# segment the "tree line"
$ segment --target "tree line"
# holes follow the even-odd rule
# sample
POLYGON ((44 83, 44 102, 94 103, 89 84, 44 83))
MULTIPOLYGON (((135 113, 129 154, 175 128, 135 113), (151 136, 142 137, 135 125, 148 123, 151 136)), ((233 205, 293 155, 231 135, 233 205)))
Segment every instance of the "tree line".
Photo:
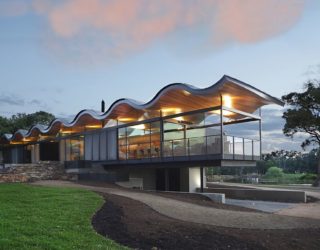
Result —
POLYGON ((265 154, 262 155, 262 160, 257 163, 257 172, 260 174, 265 174, 270 167, 278 167, 282 169, 286 173, 317 173, 318 159, 318 149, 313 149, 308 152, 290 151, 280 150, 265 154))
POLYGON ((40 111, 33 113, 29 114, 23 113, 19 113, 10 117, 4 117, 0 116, 0 136, 7 133, 11 134, 15 133, 18 129, 24 129, 28 130, 30 128, 34 125, 38 124, 49 125, 50 122, 55 119, 54 115, 50 113, 42 111, 40 111))

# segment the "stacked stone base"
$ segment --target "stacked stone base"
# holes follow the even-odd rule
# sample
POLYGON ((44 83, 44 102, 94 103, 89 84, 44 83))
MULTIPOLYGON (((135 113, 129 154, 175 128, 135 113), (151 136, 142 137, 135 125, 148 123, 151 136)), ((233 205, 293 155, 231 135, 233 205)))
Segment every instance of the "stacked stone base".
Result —
POLYGON ((73 174, 66 173, 64 168, 64 164, 60 162, 38 162, 40 163, 24 164, 5 164, 5 168, 0 171, 0 183, 24 182, 32 182, 40 180, 77 180, 77 175, 73 174))

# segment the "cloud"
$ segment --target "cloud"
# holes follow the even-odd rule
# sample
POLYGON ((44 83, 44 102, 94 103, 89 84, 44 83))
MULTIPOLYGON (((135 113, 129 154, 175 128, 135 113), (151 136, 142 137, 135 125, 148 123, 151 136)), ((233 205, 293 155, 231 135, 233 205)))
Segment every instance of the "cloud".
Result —
POLYGON ((309 65, 306 71, 302 74, 303 76, 312 77, 319 76, 320 74, 320 63, 316 65, 309 65))
POLYGON ((8 1, 6 9, 12 14, 23 14, 28 10, 44 18, 49 26, 48 47, 61 57, 81 60, 101 58, 107 59, 112 58, 121 58, 148 48, 161 40, 178 35, 182 45, 184 40, 189 40, 198 35, 198 30, 202 30, 201 34, 202 38, 195 44, 191 43, 194 49, 203 46, 222 47, 230 43, 255 43, 283 33, 290 29, 300 18, 304 9, 305 0, 182 0, 101 0, 32 0, 8 1), (182 29, 187 31, 185 36, 180 38, 182 29))
POLYGON ((1 94, 0 97, 0 104, 3 105, 10 105, 19 106, 23 106, 25 103, 24 99, 21 98, 11 94, 1 94))
MULTIPOLYGON (((47 104, 46 102, 39 99, 31 99, 31 100, 23 98, 21 96, 11 93, 2 93, 4 94, 0 94, 0 107, 6 107, 7 112, 8 113, 13 114, 11 113, 25 112, 24 110, 29 107, 32 106, 37 108, 38 109, 40 108, 45 110, 49 110, 51 109, 47 104)), ((7 113, 3 111, 2 111, 0 112, 3 113, 7 113)), ((54 102, 56 102, 55 99, 54 102)))

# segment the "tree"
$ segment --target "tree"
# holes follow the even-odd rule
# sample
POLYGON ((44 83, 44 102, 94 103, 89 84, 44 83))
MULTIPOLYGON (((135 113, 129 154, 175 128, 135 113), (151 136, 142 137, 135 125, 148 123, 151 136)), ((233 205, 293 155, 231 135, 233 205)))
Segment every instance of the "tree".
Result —
POLYGON ((0 115, 0 135, 2 135, 6 133, 8 133, 9 130, 10 132, 10 122, 8 118, 4 117, 1 117, 0 115))
POLYGON ((39 111, 31 114, 19 113, 10 117, 11 118, 0 117, 0 136, 1 136, 6 133, 10 133, 12 134, 18 130, 19 129, 24 129, 28 130, 29 129, 34 125, 38 124, 49 125, 50 122, 55 118, 53 114, 42 111, 39 111))
POLYGON ((314 185, 319 186, 320 184, 320 159, 319 155, 320 137, 320 81, 316 80, 309 80, 304 87, 304 92, 299 93, 297 92, 293 92, 283 96, 282 99, 289 108, 283 113, 283 117, 285 120, 285 124, 283 129, 284 135, 292 137, 298 133, 303 133, 308 135, 308 138, 303 141, 301 145, 303 149, 304 148, 310 145, 314 145, 318 147, 318 152, 317 156, 318 160, 318 176, 317 180, 314 185))

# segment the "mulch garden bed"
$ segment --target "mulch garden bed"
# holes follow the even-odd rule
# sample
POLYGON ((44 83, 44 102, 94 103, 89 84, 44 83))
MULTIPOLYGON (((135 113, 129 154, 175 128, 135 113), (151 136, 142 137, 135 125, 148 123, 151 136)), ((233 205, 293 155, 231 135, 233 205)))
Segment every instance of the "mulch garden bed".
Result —
POLYGON ((95 230, 100 234, 128 247, 138 249, 242 249, 320 249, 320 229, 269 230, 258 230, 229 228, 210 226, 176 220, 160 214, 143 203, 127 198, 115 195, 106 194, 102 194, 106 200, 105 205, 92 217, 92 224, 95 230))

